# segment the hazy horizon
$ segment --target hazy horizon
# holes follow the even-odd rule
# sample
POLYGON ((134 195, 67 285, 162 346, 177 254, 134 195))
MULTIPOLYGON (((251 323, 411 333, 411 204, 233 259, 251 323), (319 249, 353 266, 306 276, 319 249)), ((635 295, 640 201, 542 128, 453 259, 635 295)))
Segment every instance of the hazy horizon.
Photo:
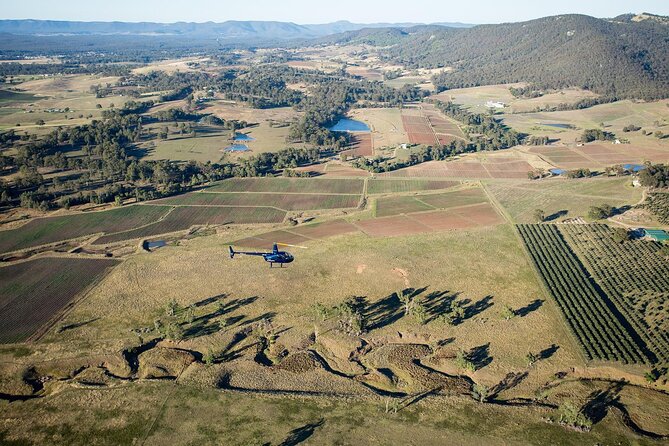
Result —
POLYGON ((282 2, 263 0, 232 5, 212 0, 201 0, 189 3, 187 10, 181 2, 162 2, 158 0, 133 1, 119 0, 113 3, 101 3, 82 0, 75 0, 64 3, 49 2, 42 0, 26 0, 5 5, 1 14, 0 19, 33 19, 38 20, 152 22, 166 23, 183 22, 224 22, 229 20, 248 21, 277 21, 301 24, 319 24, 345 20, 356 23, 423 23, 456 22, 476 24, 524 21, 546 16, 573 13, 584 14, 599 17, 614 17, 621 14, 646 12, 661 15, 669 15, 669 1, 649 0, 632 2, 616 0, 612 1, 598 0, 587 2, 572 0, 565 0, 558 4, 525 0, 511 2, 507 1, 481 0, 476 5, 430 0, 414 0, 409 11, 380 1, 360 2, 349 0, 340 0, 335 7, 315 7, 307 0, 289 0, 282 2))

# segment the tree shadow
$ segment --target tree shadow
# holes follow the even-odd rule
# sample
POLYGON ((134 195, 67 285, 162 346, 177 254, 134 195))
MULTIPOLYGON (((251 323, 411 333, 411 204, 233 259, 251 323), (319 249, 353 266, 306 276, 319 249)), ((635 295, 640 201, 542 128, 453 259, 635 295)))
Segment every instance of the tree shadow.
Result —
POLYGON ((515 314, 521 317, 524 317, 540 308, 543 305, 544 301, 543 299, 535 299, 534 301, 527 305, 516 310, 515 309, 515 314))
POLYGON ((64 325, 58 328, 56 332, 61 333, 69 330, 76 329, 94 322, 100 319, 99 317, 98 317, 87 320, 64 325))
POLYGON ((554 355, 559 349, 560 348, 557 344, 552 344, 551 346, 541 351, 538 355, 540 360, 548 359, 554 355))
POLYGON ((468 298, 462 302, 465 304, 464 309, 464 316, 461 320, 468 320, 481 313, 492 306, 493 306, 492 297, 493 296, 489 295, 476 302, 469 304, 470 300, 468 298))
POLYGON ((592 421, 593 425, 601 421, 606 415, 610 406, 619 403, 619 395, 625 384, 621 382, 611 383, 611 385, 606 389, 593 391, 588 397, 586 403, 582 406, 581 411, 588 419, 592 421))
POLYGON ((448 290, 443 291, 434 291, 430 293, 424 298, 423 303, 428 314, 426 324, 449 312, 452 308, 453 303, 461 293, 457 292, 450 294, 448 290))
POLYGON ((520 373, 521 372, 516 373, 512 372, 508 373, 501 381, 490 389, 490 397, 495 398, 502 392, 513 389, 517 386, 528 376, 528 372, 527 371, 520 373))
POLYGON ((632 206, 628 205, 623 205, 625 206, 618 207, 614 207, 611 212, 611 216, 614 216, 622 214, 626 212, 631 209, 632 209, 632 206))
POLYGON ((476 369, 479 370, 485 367, 491 363, 493 359, 489 354, 489 350, 490 342, 473 348, 466 355, 468 360, 472 362, 476 369))
POLYGON ((295 429, 291 431, 286 439, 277 446, 294 446, 299 444, 303 442, 312 436, 317 428, 321 427, 325 422, 324 418, 314 423, 310 423, 303 426, 295 429))
POLYGON ((393 323, 400 319, 403 315, 402 304, 396 293, 393 293, 385 297, 368 305, 364 308, 363 313, 366 323, 366 329, 371 330, 384 327, 393 323))
POLYGON ((568 210, 560 210, 556 212, 545 217, 543 221, 548 222, 556 220, 567 215, 568 215, 568 210))
MULTIPOLYGON (((227 314, 235 311, 256 301, 259 298, 256 296, 246 298, 230 300, 218 305, 218 307, 212 311, 194 318, 193 320, 184 331, 184 339, 190 339, 213 334, 219 331, 222 327, 220 323, 217 319, 227 314)), ((219 295, 206 299, 195 304, 195 307, 200 307, 214 303, 219 302, 223 295, 219 295)))

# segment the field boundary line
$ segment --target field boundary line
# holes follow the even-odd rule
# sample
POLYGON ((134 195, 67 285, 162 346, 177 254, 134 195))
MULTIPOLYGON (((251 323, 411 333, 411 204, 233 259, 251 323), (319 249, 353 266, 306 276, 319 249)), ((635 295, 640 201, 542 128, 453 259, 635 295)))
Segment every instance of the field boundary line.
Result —
MULTIPOLYGON (((162 216, 157 220, 150 223, 132 228, 124 231, 120 231, 108 233, 103 233, 102 232, 103 236, 112 235, 122 234, 128 232, 129 232, 151 226, 162 221, 166 218, 173 212, 175 208, 174 206, 170 206, 170 210, 162 216)), ((101 237, 99 235, 96 239, 101 237)), ((94 244, 95 238, 92 244, 94 244)), ((150 206, 155 206, 154 204, 150 206)), ((167 205, 162 205, 165 206, 167 205)))
POLYGON ((193 193, 198 194, 246 194, 251 195, 256 194, 279 195, 332 195, 337 196, 341 195, 346 196, 355 196, 360 195, 365 192, 363 187, 363 191, 359 193, 345 193, 323 192, 282 192, 270 191, 266 192, 250 191, 240 191, 236 192, 232 191, 214 191, 200 190, 193 193))
POLYGON ((487 188, 483 182, 479 182, 480 185, 487 197, 493 208, 495 208, 498 213, 509 223, 513 225, 514 222, 510 215, 506 210, 497 200, 493 195, 487 188))

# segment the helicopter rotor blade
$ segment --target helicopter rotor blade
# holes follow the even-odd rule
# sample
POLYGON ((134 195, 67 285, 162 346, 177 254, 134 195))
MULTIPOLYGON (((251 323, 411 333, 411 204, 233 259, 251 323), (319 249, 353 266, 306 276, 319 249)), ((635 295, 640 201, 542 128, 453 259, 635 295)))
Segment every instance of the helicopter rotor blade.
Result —
POLYGON ((295 245, 283 243, 276 243, 276 245, 283 246, 299 248, 303 249, 307 249, 309 247, 303 246, 295 245))

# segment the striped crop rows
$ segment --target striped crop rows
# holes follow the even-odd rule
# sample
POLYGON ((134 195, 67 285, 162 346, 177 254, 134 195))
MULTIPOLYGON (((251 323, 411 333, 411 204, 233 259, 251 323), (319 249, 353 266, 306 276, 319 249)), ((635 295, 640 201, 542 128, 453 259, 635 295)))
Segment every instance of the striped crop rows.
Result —
POLYGON ((666 306, 669 301, 669 263, 657 253, 659 245, 653 242, 639 241, 631 241, 617 242, 613 237, 613 230, 606 225, 595 224, 591 225, 560 225, 560 231, 582 260, 584 265, 637 334, 638 334, 659 362, 669 363, 669 333, 666 328, 669 317, 666 306))
POLYGON ((574 335, 582 346, 588 359, 620 361, 624 363, 645 363, 649 360, 644 353, 645 349, 629 332, 623 319, 611 308, 606 296, 600 292, 577 257, 571 250, 562 237, 557 226, 543 224, 539 225, 519 225, 518 229, 546 287, 558 305, 574 335))

